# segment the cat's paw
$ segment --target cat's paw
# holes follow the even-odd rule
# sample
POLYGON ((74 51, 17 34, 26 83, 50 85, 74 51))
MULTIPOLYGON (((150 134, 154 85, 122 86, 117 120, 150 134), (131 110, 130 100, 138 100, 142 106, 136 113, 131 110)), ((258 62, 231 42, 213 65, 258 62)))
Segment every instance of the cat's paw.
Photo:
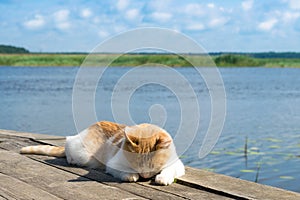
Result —
POLYGON ((158 174, 155 178, 155 183, 161 185, 166 185, 164 186, 172 184, 174 181, 174 177, 166 174, 158 174))
POLYGON ((136 182, 139 178, 139 174, 131 173, 133 174, 128 173, 130 174, 123 174, 121 178, 122 181, 129 182, 136 182))

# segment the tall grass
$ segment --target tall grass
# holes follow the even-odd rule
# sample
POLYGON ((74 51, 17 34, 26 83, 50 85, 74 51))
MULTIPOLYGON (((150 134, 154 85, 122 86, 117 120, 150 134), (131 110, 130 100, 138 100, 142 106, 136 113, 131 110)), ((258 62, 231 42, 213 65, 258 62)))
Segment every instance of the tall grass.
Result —
POLYGON ((261 66, 265 65, 265 62, 261 59, 253 58, 248 56, 242 55, 235 55, 229 54, 227 55, 222 55, 215 58, 214 60, 217 66, 225 66, 223 67, 230 66, 236 66, 241 67, 246 66, 250 67, 251 66, 261 66))
MULTIPOLYGON (((300 67, 300 59, 294 58, 256 58, 244 55, 231 54, 215 56, 197 55, 185 55, 183 56, 172 54, 99 54, 90 54, 85 65, 92 66, 105 66, 108 64, 111 66, 132 66, 149 65, 153 66, 158 65, 164 65, 174 67, 186 67, 194 65, 197 66, 203 66, 207 67, 209 66, 230 67, 246 67, 252 66, 259 67, 257 66, 266 67, 300 67)), ((0 54, 0 66, 80 66, 88 54, 0 54)))
POLYGON ((69 54, 71 55, 65 54, 0 54, 0 65, 5 66, 78 66, 81 64, 85 57, 85 55, 81 54, 69 54))

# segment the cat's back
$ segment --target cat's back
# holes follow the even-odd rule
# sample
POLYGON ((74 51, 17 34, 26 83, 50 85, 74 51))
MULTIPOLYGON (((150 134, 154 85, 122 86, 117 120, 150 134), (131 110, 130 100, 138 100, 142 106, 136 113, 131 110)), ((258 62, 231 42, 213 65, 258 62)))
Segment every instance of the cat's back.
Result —
POLYGON ((120 146, 124 137, 124 133, 125 125, 119 124, 112 122, 105 121, 101 121, 92 125, 78 134, 74 136, 67 136, 66 141, 65 149, 67 158, 69 163, 81 165, 86 166, 97 166, 99 161, 105 164, 108 157, 111 157, 107 154, 113 154, 120 146))
POLYGON ((113 144, 118 144, 124 137, 124 133, 125 125, 107 121, 101 121, 94 124, 88 128, 84 139, 86 142, 90 142, 96 144, 102 143, 106 143, 108 141, 113 144))
POLYGON ((78 134, 73 136, 68 136, 66 139, 66 147, 70 149, 79 151, 83 149, 91 153, 92 154, 96 153, 104 144, 109 143, 109 145, 115 145, 119 146, 125 136, 124 135, 124 131, 126 126, 121 124, 116 123, 107 121, 101 121, 92 125, 78 134))

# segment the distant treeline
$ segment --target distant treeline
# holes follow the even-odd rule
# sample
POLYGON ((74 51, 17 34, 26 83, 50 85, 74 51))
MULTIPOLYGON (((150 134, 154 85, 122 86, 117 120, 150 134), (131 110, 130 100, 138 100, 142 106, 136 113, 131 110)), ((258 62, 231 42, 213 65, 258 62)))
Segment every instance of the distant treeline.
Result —
MULTIPOLYGON (((211 56, 217 57, 218 56, 230 55, 245 56, 255 58, 300 58, 300 52, 275 52, 271 51, 269 52, 255 52, 251 53, 239 52, 213 52, 207 53, 211 56)), ((17 47, 9 45, 0 45, 0 53, 5 54, 16 54, 29 53, 31 52, 30 51, 22 47, 17 47)), ((86 52, 56 52, 52 53, 41 53, 44 54, 67 54, 65 55, 72 54, 89 54, 86 52)), ((157 53, 153 52, 147 53, 140 52, 142 53, 132 53, 132 55, 160 55, 165 53, 157 53)), ((41 54, 39 53, 32 52, 30 53, 36 54, 41 54)), ((188 54, 191 55, 198 55, 196 54, 188 54)), ((110 54, 108 53, 101 53, 104 54, 110 54)))
POLYGON ((229 53, 223 52, 215 52, 213 53, 209 53, 209 55, 214 56, 231 55, 236 55, 247 56, 255 58, 300 58, 300 52, 266 52, 252 53, 234 52, 227 52, 229 53))
POLYGON ((8 45, 0 45, 0 53, 9 54, 19 54, 28 53, 30 52, 26 49, 21 47, 16 47, 8 45))

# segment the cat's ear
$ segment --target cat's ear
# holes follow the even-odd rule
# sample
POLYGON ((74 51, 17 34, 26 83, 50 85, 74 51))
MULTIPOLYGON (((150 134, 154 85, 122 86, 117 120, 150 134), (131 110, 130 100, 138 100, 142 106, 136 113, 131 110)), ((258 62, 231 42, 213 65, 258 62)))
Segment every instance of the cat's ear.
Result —
POLYGON ((172 142, 172 138, 168 135, 167 134, 162 132, 163 133, 159 133, 159 136, 156 142, 156 149, 165 149, 169 148, 172 142))
POLYGON ((133 130, 133 128, 126 126, 125 129, 125 137, 127 141, 128 141, 133 145, 135 145, 134 140, 135 139, 134 136, 130 135, 130 132, 134 131, 133 130))

